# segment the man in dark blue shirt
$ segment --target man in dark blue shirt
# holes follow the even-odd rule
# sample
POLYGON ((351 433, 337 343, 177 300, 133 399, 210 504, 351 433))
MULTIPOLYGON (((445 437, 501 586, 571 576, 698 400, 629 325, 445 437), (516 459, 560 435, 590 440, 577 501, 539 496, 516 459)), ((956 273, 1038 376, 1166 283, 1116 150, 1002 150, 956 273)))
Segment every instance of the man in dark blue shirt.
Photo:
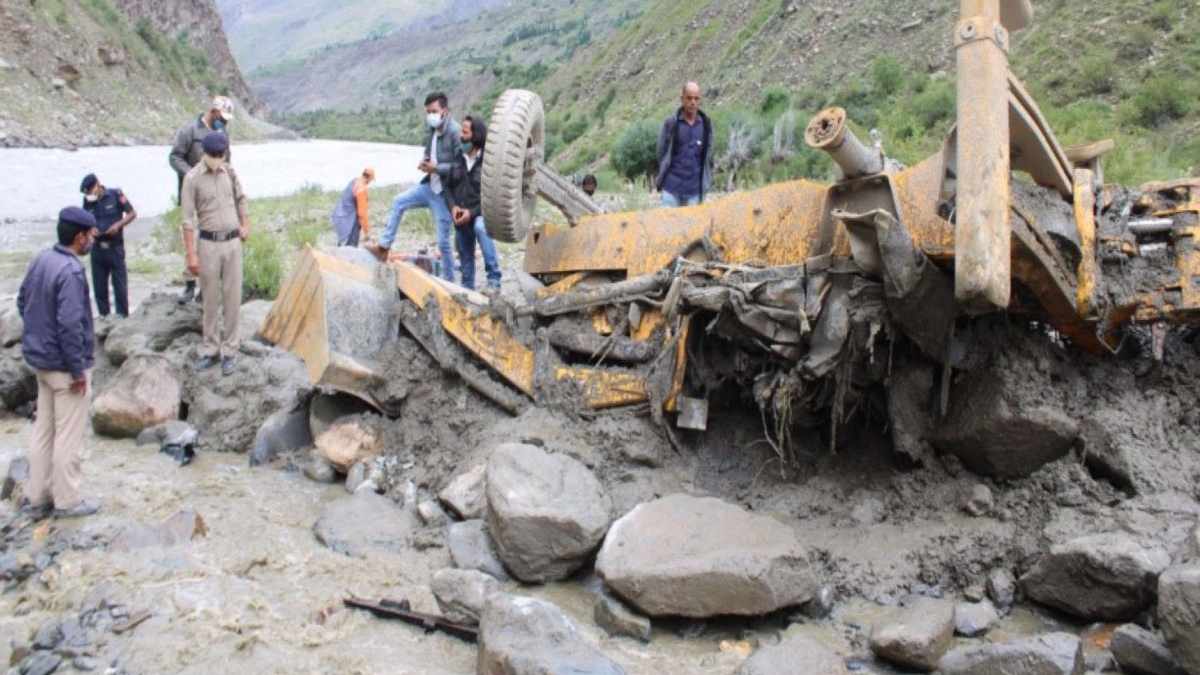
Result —
POLYGON ((97 309, 102 318, 108 318, 110 311, 108 282, 111 276, 117 317, 128 317, 128 286, 123 235, 123 229, 137 217, 137 212, 119 188, 107 188, 99 182, 95 174, 87 174, 81 184, 81 191, 84 195, 83 208, 95 217, 98 231, 91 257, 92 276, 97 309))
POLYGON ((79 258, 88 254, 92 248, 97 222, 91 214, 77 207, 67 207, 60 212, 57 226, 58 244, 38 254, 31 263, 18 293, 17 308, 24 322, 22 353, 27 363, 34 369, 38 385, 37 416, 29 458, 30 470, 24 512, 35 518, 46 517, 53 510, 55 517, 89 516, 99 509, 99 503, 81 500, 79 491, 83 436, 88 418, 88 379, 94 360, 94 334, 86 272, 79 258))
POLYGON ((664 206, 689 206, 701 203, 711 184, 712 159, 715 147, 711 121, 700 109, 701 95, 699 85, 689 81, 682 90, 680 108, 665 119, 657 144, 658 172, 656 178, 656 187, 662 194, 664 206))

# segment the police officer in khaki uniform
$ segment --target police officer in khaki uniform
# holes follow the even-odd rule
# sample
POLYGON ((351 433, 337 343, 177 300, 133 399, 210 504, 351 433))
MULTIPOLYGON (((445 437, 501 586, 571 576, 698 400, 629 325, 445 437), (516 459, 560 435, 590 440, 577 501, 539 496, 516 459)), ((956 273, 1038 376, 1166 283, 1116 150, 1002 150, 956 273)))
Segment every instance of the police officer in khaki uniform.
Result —
POLYGON ((196 369, 202 371, 220 363, 223 376, 235 371, 238 346, 238 320, 241 303, 242 281, 242 243, 249 235, 249 222, 245 195, 236 173, 231 165, 223 161, 229 142, 225 134, 213 131, 203 138, 203 161, 186 174, 181 191, 181 205, 187 266, 190 273, 199 275, 203 313, 203 343, 196 369))

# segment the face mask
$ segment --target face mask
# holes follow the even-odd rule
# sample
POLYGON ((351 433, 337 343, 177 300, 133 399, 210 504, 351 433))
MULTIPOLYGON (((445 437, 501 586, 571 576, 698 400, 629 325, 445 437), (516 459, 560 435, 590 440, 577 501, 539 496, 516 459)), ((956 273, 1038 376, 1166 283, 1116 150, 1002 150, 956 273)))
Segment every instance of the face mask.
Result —
POLYGON ((214 120, 213 125, 213 129, 219 131, 225 129, 226 123, 223 119, 218 116, 214 120))
POLYGON ((88 193, 90 194, 85 195, 85 200, 90 203, 98 202, 99 196, 93 193, 88 193))
POLYGON ((205 165, 209 170, 214 172, 218 170, 223 161, 223 159, 219 157, 213 157, 206 154, 203 159, 205 165))
POLYGON ((441 113, 427 113, 427 124, 431 129, 435 129, 442 124, 442 117, 441 113))
POLYGON ((462 153, 470 153, 473 147, 473 142, 465 140, 461 142, 462 153))

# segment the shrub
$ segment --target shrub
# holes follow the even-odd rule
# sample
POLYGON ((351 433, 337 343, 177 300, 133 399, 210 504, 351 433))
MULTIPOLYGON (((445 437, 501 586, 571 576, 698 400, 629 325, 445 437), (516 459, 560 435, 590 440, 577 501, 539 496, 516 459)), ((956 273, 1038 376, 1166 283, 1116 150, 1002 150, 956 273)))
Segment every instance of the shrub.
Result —
POLYGON ((588 121, 584 116, 567 123, 562 131, 562 141, 565 143, 571 143, 583 135, 588 130, 588 121))
POLYGON ((904 69, 898 58, 890 54, 881 56, 875 59, 870 68, 870 73, 877 90, 889 96, 899 91, 904 82, 904 69))
POLYGON ((1106 94, 1111 92, 1114 86, 1113 69, 1111 63, 1111 55, 1092 54, 1083 58, 1079 61, 1079 86, 1084 94, 1106 94))
POLYGON ((632 180, 645 176, 652 176, 657 169, 657 141, 661 123, 652 119, 644 119, 629 126, 618 140, 612 152, 611 161, 615 170, 627 179, 632 180))
POLYGON ((251 232, 243 248, 243 300, 260 299, 274 299, 280 290, 283 274, 283 254, 277 237, 266 228, 251 228, 251 232))
POLYGON ((913 108, 918 120, 922 123, 926 130, 931 130, 940 123, 955 119, 957 114, 957 103, 955 93, 955 83, 947 77, 930 83, 921 94, 917 96, 913 103, 913 108))
POLYGON ((1184 117, 1191 109, 1191 100, 1183 82, 1174 76, 1166 75, 1159 75, 1145 81, 1140 85, 1131 98, 1133 120, 1142 126, 1153 127, 1184 117))
POLYGON ((762 114, 766 117, 774 117, 781 114, 790 107, 791 99, 791 94, 786 88, 780 85, 770 85, 765 89, 760 109, 762 114))

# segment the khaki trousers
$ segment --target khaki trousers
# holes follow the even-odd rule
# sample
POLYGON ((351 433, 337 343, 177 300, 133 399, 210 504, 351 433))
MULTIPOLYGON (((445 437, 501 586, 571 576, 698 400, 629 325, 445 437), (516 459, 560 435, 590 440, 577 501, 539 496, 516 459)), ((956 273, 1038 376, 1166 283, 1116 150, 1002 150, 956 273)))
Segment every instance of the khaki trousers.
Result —
POLYGON ((38 387, 37 415, 32 446, 29 453, 30 472, 27 496, 32 505, 52 504, 56 509, 70 509, 80 502, 79 486, 80 482, 84 431, 88 420, 89 398, 87 394, 77 394, 70 391, 72 379, 68 372, 35 370, 38 387))
POLYGON ((236 238, 223 242, 216 242, 200 239, 198 253, 200 268, 200 286, 203 297, 203 341, 202 356, 233 356, 237 354, 239 340, 238 323, 241 301, 243 273, 242 264, 242 241, 236 238), (223 323, 219 314, 223 311, 223 323))

